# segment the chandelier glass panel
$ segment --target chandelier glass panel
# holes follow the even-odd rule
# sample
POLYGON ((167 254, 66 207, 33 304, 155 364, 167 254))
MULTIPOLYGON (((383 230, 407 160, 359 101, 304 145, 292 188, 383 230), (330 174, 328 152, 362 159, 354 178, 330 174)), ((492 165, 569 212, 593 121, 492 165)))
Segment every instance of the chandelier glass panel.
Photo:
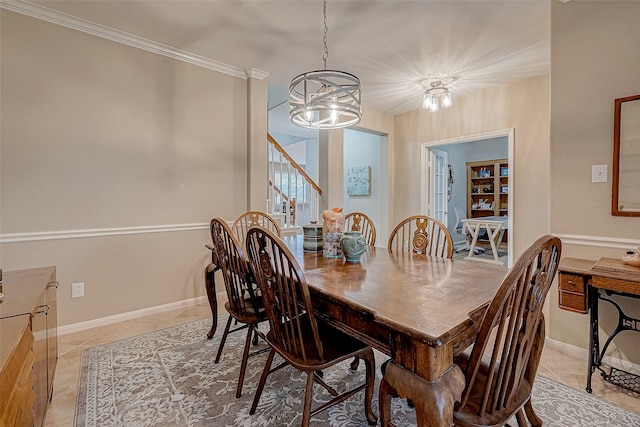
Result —
POLYGON ((326 69, 326 62, 328 55, 327 36, 326 0, 323 2, 324 22, 324 52, 323 56, 324 66, 323 70, 312 71, 304 73, 296 77, 291 81, 289 89, 290 120, 295 124, 304 128, 321 129, 329 129, 342 128, 354 125, 361 121, 361 88, 359 78, 347 72, 326 69))

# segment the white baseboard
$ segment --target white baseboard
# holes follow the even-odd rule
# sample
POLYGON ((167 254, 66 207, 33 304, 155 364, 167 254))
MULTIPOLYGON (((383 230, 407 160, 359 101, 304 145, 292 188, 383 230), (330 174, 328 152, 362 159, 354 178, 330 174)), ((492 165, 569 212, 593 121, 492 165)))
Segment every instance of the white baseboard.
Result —
MULTIPOLYGON (((588 350, 583 348, 561 342, 547 337, 545 341, 545 346, 558 352, 572 356, 585 361, 585 363, 588 359, 588 350)), ((609 356, 605 356, 603 360, 603 364, 617 368, 640 376, 640 365, 633 363, 629 361, 609 356)), ((585 370, 586 368, 586 362, 585 364, 585 370)))
MULTIPOLYGON (((193 298, 152 307, 142 309, 105 317, 58 327, 58 335, 63 335, 76 332, 101 326, 104 326, 145 316, 193 306, 204 303, 208 301, 206 296, 201 296, 193 298)), ((218 301, 222 298, 226 299, 226 293, 218 293, 218 301)))

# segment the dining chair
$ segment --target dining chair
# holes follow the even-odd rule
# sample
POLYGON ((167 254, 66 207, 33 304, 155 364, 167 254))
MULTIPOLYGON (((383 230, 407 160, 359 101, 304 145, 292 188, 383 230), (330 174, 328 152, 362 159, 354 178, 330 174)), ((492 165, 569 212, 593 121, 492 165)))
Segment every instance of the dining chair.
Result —
POLYGON ((453 254, 453 241, 451 236, 445 225, 441 222, 432 217, 421 215, 414 215, 405 219, 398 224, 391 233, 388 242, 388 249, 393 252, 407 252, 448 258, 452 258, 453 254))
POLYGON ((366 241, 368 246, 374 246, 376 241, 376 229, 374 223, 366 214, 359 212, 353 212, 345 215, 345 231, 357 231, 361 232, 366 241))
POLYGON ((257 211, 248 211, 238 217, 232 225, 232 229, 240 242, 244 242, 247 233, 249 229, 255 226, 261 226, 274 232, 278 237, 282 236, 280 227, 273 217, 263 212, 257 211))
MULTIPOLYGON (((561 240, 548 234, 540 238, 525 251, 507 274, 484 314, 474 343, 470 353, 463 353, 454 360, 464 373, 464 387, 461 398, 454 408, 454 426, 504 426, 515 414, 519 427, 527 426, 527 419, 533 426, 541 426, 542 422, 535 413, 531 404, 531 394, 545 339, 545 324, 542 310, 545 299, 556 274, 561 254, 561 240)), ((425 402, 424 387, 429 387, 410 372, 390 361, 387 365, 380 387, 379 397, 381 426, 390 426, 390 398, 397 396, 406 397, 425 408, 433 407, 437 402, 425 402)))
MULTIPOLYGON (((236 391, 236 395, 238 399, 241 395, 248 357, 250 356, 250 344, 253 331, 264 339, 264 334, 257 329, 259 323, 267 320, 262 298, 252 282, 247 262, 237 238, 225 221, 215 217, 210 224, 211 233, 215 248, 219 266, 222 271, 228 300, 224 305, 229 315, 219 346, 214 363, 218 363, 220 359, 226 340, 229 334, 240 330, 247 329, 245 344, 240 367, 240 372, 236 391), (242 325, 231 330, 233 320, 242 325)), ((257 354, 267 350, 268 348, 251 354, 257 354)))
POLYGON ((250 412, 255 413, 268 376, 272 373, 289 365, 307 374, 306 387, 302 415, 302 426, 307 427, 312 416, 350 397, 364 389, 365 409, 366 418, 370 425, 376 425, 377 419, 371 408, 375 378, 375 359, 371 347, 335 328, 315 316, 314 309, 311 303, 310 292, 303 273, 292 253, 274 233, 264 228, 255 227, 249 230, 246 241, 247 253, 253 273, 260 288, 270 327, 266 337, 271 349, 259 382, 250 412), (366 379, 364 383, 340 394, 323 380, 319 372, 349 358, 356 356, 366 362, 366 379), (312 410, 313 392, 314 383, 321 384, 333 397, 327 402, 312 410), (276 352, 284 361, 272 369, 272 363, 276 352))

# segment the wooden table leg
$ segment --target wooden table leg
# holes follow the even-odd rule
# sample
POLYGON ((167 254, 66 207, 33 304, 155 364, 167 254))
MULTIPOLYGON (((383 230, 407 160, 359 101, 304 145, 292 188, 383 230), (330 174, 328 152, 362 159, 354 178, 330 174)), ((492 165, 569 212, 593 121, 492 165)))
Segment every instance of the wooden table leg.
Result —
POLYGON ((463 227, 467 226, 467 229, 472 237, 472 240, 469 251, 469 255, 465 258, 469 258, 469 259, 473 258, 478 238, 480 229, 480 225, 478 224, 473 224, 463 223, 463 227))
POLYGON ((596 366, 598 366, 600 350, 599 345, 598 306, 599 292, 597 289, 591 288, 588 293, 589 315, 590 319, 589 326, 589 350, 587 372, 587 379, 586 390, 588 393, 592 393, 592 389, 591 385, 592 375, 595 370, 596 366))
POLYGON ((389 426, 391 413, 390 408, 392 397, 409 398, 415 406, 418 427, 450 427, 453 423, 453 409, 455 402, 459 400, 465 386, 465 378, 463 373, 457 365, 452 366, 434 381, 427 381, 392 361, 388 361, 380 386, 379 393, 380 420, 382 427, 389 426))
POLYGON ((215 284, 215 273, 221 268, 211 262, 205 269, 205 286, 210 307, 212 315, 212 326, 210 330, 207 334, 207 338, 211 340, 214 335, 217 327, 217 298, 215 284))

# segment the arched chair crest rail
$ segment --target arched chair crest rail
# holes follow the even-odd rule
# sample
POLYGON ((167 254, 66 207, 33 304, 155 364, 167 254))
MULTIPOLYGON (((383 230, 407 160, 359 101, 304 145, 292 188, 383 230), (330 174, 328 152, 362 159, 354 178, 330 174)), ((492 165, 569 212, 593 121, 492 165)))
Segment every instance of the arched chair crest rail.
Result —
POLYGON ((407 252, 447 258, 452 258, 453 252, 453 241, 451 236, 445 225, 441 222, 432 217, 421 215, 414 215, 405 219, 398 224, 391 233, 388 242, 388 249, 393 252, 407 252))
POLYGON ((306 387, 302 415, 302 427, 308 426, 313 415, 343 401, 364 389, 365 412, 369 425, 376 425, 377 419, 371 408, 375 378, 375 359, 371 347, 332 327, 315 316, 309 289, 302 271, 294 256, 279 238, 269 230, 255 227, 249 230, 246 241, 247 252, 253 273, 260 288, 271 330, 266 335, 267 342, 272 346, 258 385, 250 413, 255 414, 262 392, 269 374, 289 365, 307 374, 306 387), (318 372, 354 356, 366 361, 366 382, 339 395, 337 391, 324 382, 318 372), (332 396, 330 401, 312 410, 313 392, 314 382, 327 389, 332 396), (285 361, 272 369, 272 363, 276 353, 285 361))
POLYGON ((224 280, 228 300, 225 304, 225 308, 228 312, 229 316, 222 336, 214 363, 219 362, 228 334, 247 328, 245 344, 241 362, 239 378, 236 393, 236 398, 241 396, 247 361, 249 356, 251 336, 254 331, 264 338, 263 334, 257 329, 259 323, 267 320, 266 314, 262 299, 256 286, 252 282, 246 259, 243 254, 242 247, 226 222, 218 218, 213 218, 210 224, 211 233, 218 261, 224 280), (231 330, 233 320, 242 325, 231 330))
POLYGON ((345 231, 360 231, 369 246, 374 246, 376 241, 376 229, 373 222, 366 214, 359 212, 353 212, 345 215, 345 231))
MULTIPOLYGON (((533 426, 541 426, 542 422, 536 415, 531 404, 531 393, 544 343, 545 324, 542 310, 546 296, 555 277, 561 255, 561 242, 558 238, 548 235, 540 238, 523 253, 503 280, 500 287, 486 310, 470 355, 463 353, 454 360, 464 374, 464 384, 459 384, 462 391, 461 399, 454 407, 454 426, 504 426, 514 414, 520 427, 528 426, 527 419, 533 426)), ((393 396, 408 397, 420 409, 418 416, 428 414, 430 405, 437 405, 437 402, 426 402, 420 398, 429 384, 390 360, 386 367, 379 394, 382 426, 390 426, 390 403, 393 396)))
POLYGON ((231 227, 240 242, 244 242, 247 233, 249 229, 255 226, 260 226, 268 229, 275 233, 278 237, 282 237, 281 229, 280 227, 273 217, 263 212, 257 211, 248 211, 237 218, 231 227))

